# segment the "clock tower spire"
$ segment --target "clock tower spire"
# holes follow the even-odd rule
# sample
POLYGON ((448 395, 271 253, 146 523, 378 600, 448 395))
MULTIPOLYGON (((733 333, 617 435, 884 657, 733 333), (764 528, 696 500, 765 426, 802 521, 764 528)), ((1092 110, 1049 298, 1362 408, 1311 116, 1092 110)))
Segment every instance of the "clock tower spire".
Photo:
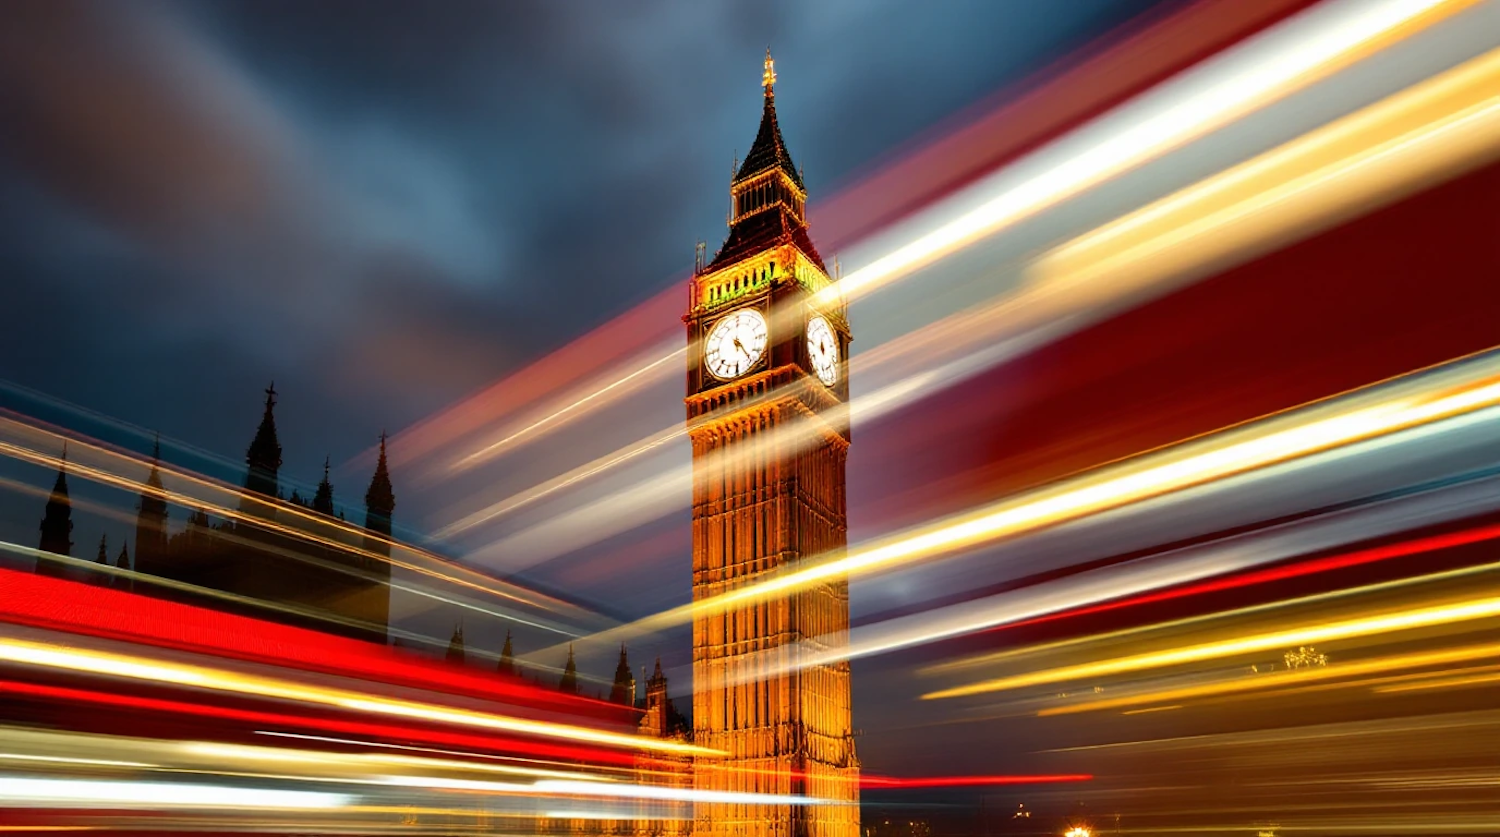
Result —
MULTIPOLYGON (((698 603, 756 582, 804 561, 839 555, 846 547, 845 464, 849 438, 843 405, 848 395, 843 360, 851 337, 844 308, 817 294, 832 283, 809 234, 805 216, 806 189, 782 138, 775 107, 776 69, 768 51, 763 71, 764 103, 759 132, 731 184, 730 234, 712 261, 696 271, 690 287, 686 408, 693 453, 693 591, 698 603)), ((699 803, 694 813, 696 837, 858 837, 858 768, 851 723, 850 673, 847 661, 790 671, 788 663, 803 650, 834 648, 847 644, 848 592, 846 579, 834 579, 771 599, 700 611, 693 622, 694 743, 732 755, 698 760, 693 771, 697 790, 803 795, 847 804, 802 806, 699 803)))

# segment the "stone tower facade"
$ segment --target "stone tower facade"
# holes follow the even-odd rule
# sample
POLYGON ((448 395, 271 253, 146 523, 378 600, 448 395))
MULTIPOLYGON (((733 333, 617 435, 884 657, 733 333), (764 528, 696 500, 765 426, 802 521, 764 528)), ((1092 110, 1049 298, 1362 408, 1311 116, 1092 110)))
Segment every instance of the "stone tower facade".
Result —
MULTIPOLYGON (((838 557, 846 547, 845 465, 849 438, 842 408, 848 394, 844 360, 851 335, 842 301, 826 292, 832 281, 809 235, 804 213, 806 191, 781 136, 775 108, 774 65, 766 55, 763 116, 754 143, 732 179, 730 234, 712 262, 698 265, 690 289, 686 407, 693 452, 693 585, 695 602, 704 602, 812 559, 838 557)), ((850 675, 847 661, 790 671, 798 654, 847 644, 848 581, 837 579, 763 600, 700 612, 693 624, 694 742, 730 754, 724 759, 701 759, 693 766, 696 790, 807 796, 842 803, 811 806, 703 803, 693 811, 697 837, 855 837, 858 833, 858 766, 852 733, 850 675)))

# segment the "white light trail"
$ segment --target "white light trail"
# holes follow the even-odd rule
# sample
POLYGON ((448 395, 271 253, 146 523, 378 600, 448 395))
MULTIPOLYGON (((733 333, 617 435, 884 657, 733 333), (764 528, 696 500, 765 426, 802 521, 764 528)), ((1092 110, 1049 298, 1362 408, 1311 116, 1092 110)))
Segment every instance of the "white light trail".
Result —
POLYGON ((180 783, 55 779, 0 777, 0 807, 79 807, 157 808, 163 807, 220 808, 332 809, 348 807, 355 798, 347 794, 180 783))
POLYGON ((998 182, 1008 184, 965 213, 843 277, 814 301, 826 305, 857 297, 971 243, 1185 145, 1294 92, 1412 32, 1474 4, 1441 0, 1345 0, 1315 6, 1208 60, 972 187, 970 194, 994 193, 998 182))

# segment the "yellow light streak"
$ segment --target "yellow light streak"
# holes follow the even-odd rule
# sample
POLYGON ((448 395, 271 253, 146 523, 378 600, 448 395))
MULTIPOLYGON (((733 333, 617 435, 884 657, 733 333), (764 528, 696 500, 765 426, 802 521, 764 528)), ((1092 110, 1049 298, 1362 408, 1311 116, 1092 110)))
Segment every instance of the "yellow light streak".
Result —
POLYGON ((1159 706, 1123 711, 1122 715, 1136 715, 1175 710, 1183 708, 1180 703, 1175 705, 1159 706))
POLYGON ((1378 693, 1393 693, 1423 690, 1455 688, 1459 687, 1500 683, 1500 673, 1483 675, 1462 677, 1450 677, 1414 683, 1407 683, 1377 687, 1373 690, 1378 693))
MULTIPOLYGON (((444 749, 382 742, 272 731, 258 730, 257 735, 367 747, 429 753, 447 756, 461 756, 466 758, 497 762, 560 766, 573 766, 566 762, 543 759, 486 753, 448 750, 444 749)), ((609 780, 596 774, 579 774, 540 768, 527 768, 539 775, 574 778, 586 778, 597 781, 609 780)), ((596 769, 606 772, 635 772, 635 768, 600 765, 596 769)), ((473 765, 470 761, 455 762, 466 766, 473 765)), ((444 760, 431 760, 440 763, 444 760)))
POLYGON ((0 638, 0 661, 70 671, 116 676, 151 682, 170 683, 209 690, 342 708, 357 711, 619 747, 687 754, 714 755, 717 751, 682 743, 557 723, 366 695, 348 690, 313 686, 273 678, 243 674, 182 663, 151 661, 116 653, 64 647, 26 640, 0 638))
POLYGON ((380 769, 391 766, 436 770, 460 770, 546 778, 588 781, 616 781, 610 778, 572 771, 564 771, 487 762, 432 758, 381 753, 353 753, 326 751, 315 751, 225 744, 210 742, 187 742, 179 745, 180 751, 191 756, 276 763, 289 763, 380 769))
POLYGON ((844 558, 811 561, 793 571, 710 598, 702 599, 595 637, 599 638, 630 630, 654 630, 803 588, 976 546, 1121 507, 1141 501, 1500 404, 1500 358, 1486 358, 1478 374, 1459 382, 1416 376, 1392 394, 1378 387, 1322 405, 1315 405, 1171 447, 1040 490, 1030 492, 863 547, 851 548, 844 558))
POLYGON ((1500 653, 1500 644, 1492 643, 1431 652, 1418 652, 1320 668, 1291 671, 1267 672, 1260 676, 1235 679, 1174 689, 1160 690, 1061 707, 1046 708, 1038 712, 1038 716, 1052 716, 1112 709, 1139 704, 1222 696, 1255 691, 1278 690, 1424 666, 1446 665, 1491 657, 1500 653))
POLYGON ((549 811, 539 815, 544 818, 555 819, 566 819, 591 821, 598 820, 608 821, 612 820, 629 821, 685 821, 687 817, 672 816, 655 813, 625 812, 587 812, 565 811, 549 811))
MULTIPOLYGON (((925 694, 922 699, 944 699, 1081 679, 1101 677, 1212 660, 1293 646, 1353 638, 1489 618, 1500 616, 1500 597, 1489 597, 1338 622, 1326 625, 1300 627, 1232 640, 1214 642, 997 678, 925 694)), ((1337 671, 1332 668, 1314 671, 1337 671)))
POLYGON ((0 761, 17 761, 95 766, 142 768, 151 768, 157 766, 149 763, 130 761, 121 761, 100 759, 8 753, 0 753, 0 761))
POLYGON ((219 808, 324 809, 345 807, 354 798, 347 794, 175 783, 0 777, 0 800, 17 800, 41 808, 53 807, 50 803, 84 803, 99 807, 186 807, 219 808))
POLYGON ((1108 280, 1109 291, 1201 267, 1222 270, 1228 258, 1243 259, 1292 236, 1302 239, 1352 214, 1368 212, 1438 178, 1500 155, 1500 51, 1492 51, 1227 171, 1207 179, 1074 240, 1041 257, 1030 269, 1034 283, 1047 288, 1076 290, 1108 280))
MULTIPOLYGON (((1317 32, 1298 30, 1312 22, 1305 14, 1283 24, 1203 69, 1203 73, 1220 70, 1219 77, 1192 90, 1186 82, 1158 90, 1152 108, 1136 108, 1129 122, 1119 119, 1125 107, 1100 118, 1105 123, 1112 117, 1124 123, 1072 155, 1059 160, 961 216, 853 272, 814 298, 823 305, 869 292, 913 270, 1187 144, 1299 90, 1467 8, 1475 3, 1414 0, 1407 2, 1349 4, 1325 12, 1330 18, 1317 20, 1317 32), (1257 49, 1262 53, 1253 63, 1243 60, 1257 49), (1221 71, 1238 60, 1243 64, 1226 74, 1221 71)), ((1035 157, 1018 163, 1037 168, 1035 157)))

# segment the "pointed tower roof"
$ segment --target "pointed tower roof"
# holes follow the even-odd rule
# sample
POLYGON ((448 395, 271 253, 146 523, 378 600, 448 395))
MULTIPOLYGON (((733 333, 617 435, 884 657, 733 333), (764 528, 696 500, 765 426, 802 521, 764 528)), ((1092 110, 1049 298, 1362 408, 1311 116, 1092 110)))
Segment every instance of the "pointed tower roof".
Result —
POLYGON ((635 702, 636 683, 628 662, 626 647, 622 642, 619 659, 609 699, 612 702, 628 706, 633 706, 635 702))
MULTIPOLYGON (((161 478, 159 469, 160 457, 160 439, 159 432, 154 440, 152 465, 147 480, 147 485, 158 490, 162 490, 164 486, 161 478)), ((162 499, 160 502, 165 503, 162 499)))
POLYGON ((130 570, 131 568, 127 545, 122 543, 121 548, 116 563, 117 568, 123 570, 130 570))
POLYGON ((70 537, 73 526, 71 519, 71 504, 66 477, 67 450, 65 441, 63 448, 59 468, 52 493, 49 497, 40 526, 41 537, 39 547, 43 551, 70 557, 72 544, 70 537))
POLYGON ((365 498, 367 510, 371 514, 378 514, 388 519, 393 512, 395 503, 393 489, 388 468, 386 446, 388 435, 383 431, 380 437, 379 453, 376 468, 365 498))
POLYGON ((578 690, 577 671, 573 647, 570 643, 568 655, 564 670, 559 682, 559 689, 565 693, 576 694, 578 690))
POLYGON ((455 628, 445 655, 445 659, 449 662, 454 662, 460 664, 465 663, 465 647, 463 635, 462 624, 457 624, 455 628))
POLYGON ((324 470, 322 479, 317 488, 311 504, 312 510, 332 516, 334 510, 332 488, 329 478, 330 464, 330 458, 325 456, 324 470))
POLYGON ((764 90, 763 114, 756 137, 735 176, 735 182, 742 181, 775 167, 780 167, 799 188, 805 188, 780 132, 776 114, 774 86, 777 79, 769 46, 765 55, 762 83, 764 90))
POLYGON ((497 666, 497 672, 506 675, 515 675, 515 669, 512 638, 511 632, 508 628, 505 640, 497 666))
POLYGON ((103 534, 101 538, 96 558, 96 564, 108 566, 109 562, 107 554, 107 534, 103 534))
POLYGON ((738 166, 731 183, 732 209, 729 235, 706 269, 713 271, 782 244, 792 243, 822 270, 827 271, 808 233, 804 213, 805 187, 780 132, 775 105, 776 72, 768 49, 762 79, 765 93, 760 127, 750 150, 738 166))
POLYGON ((248 470, 245 487, 249 490, 271 497, 276 497, 278 486, 277 481, 279 469, 282 463, 282 451, 277 434, 274 415, 276 395, 273 381, 265 391, 266 395, 263 416, 246 455, 248 470))

